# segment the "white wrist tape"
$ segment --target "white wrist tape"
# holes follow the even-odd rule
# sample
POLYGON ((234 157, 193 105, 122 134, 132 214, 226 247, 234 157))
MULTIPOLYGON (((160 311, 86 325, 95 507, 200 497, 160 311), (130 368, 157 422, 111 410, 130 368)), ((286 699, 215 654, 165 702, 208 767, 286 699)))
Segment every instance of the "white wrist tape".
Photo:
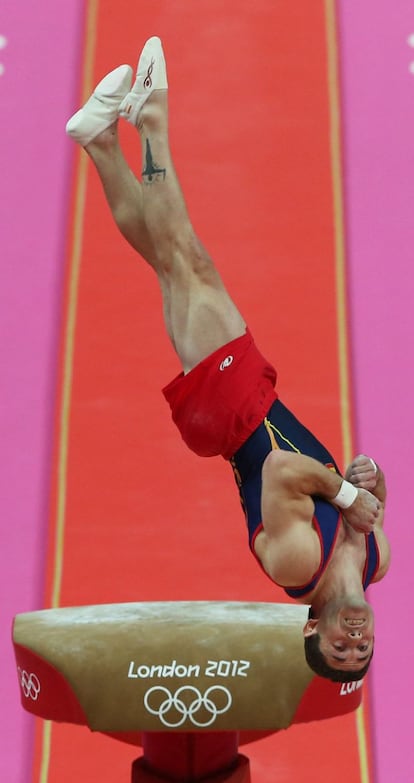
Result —
POLYGON ((356 498, 358 494, 358 489, 351 483, 345 480, 343 480, 342 484, 339 491, 336 495, 331 502, 339 507, 339 508, 346 509, 350 507, 356 498))

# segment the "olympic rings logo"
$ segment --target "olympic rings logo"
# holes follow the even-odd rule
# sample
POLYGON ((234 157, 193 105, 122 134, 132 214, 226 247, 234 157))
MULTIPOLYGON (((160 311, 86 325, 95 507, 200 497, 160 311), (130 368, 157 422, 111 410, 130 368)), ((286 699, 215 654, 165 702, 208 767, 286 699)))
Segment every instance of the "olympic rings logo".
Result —
POLYGON ((228 711, 232 703, 232 696, 228 689, 222 686, 210 686, 203 695, 195 686, 181 686, 175 693, 171 693, 165 686, 154 686, 147 691, 144 698, 144 704, 148 712, 159 717, 162 724, 168 728, 179 728, 188 718, 196 728, 204 728, 212 725, 218 716, 228 711))
POLYGON ((41 687, 38 677, 33 673, 29 674, 24 670, 19 667, 17 669, 20 681, 20 683, 23 693, 26 698, 30 698, 34 701, 37 700, 40 693, 41 687))

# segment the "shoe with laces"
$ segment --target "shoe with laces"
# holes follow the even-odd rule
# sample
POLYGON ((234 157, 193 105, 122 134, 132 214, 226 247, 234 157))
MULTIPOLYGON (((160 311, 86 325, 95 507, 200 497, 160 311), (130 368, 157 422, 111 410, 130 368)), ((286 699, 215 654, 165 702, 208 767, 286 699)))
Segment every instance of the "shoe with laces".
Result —
POLYGON ((131 91, 126 95, 121 104, 119 114, 134 125, 136 125, 140 111, 144 103, 155 90, 163 89, 167 89, 168 85, 166 71, 166 65, 161 42, 158 37, 152 37, 146 43, 139 59, 137 70, 136 79, 131 91))
POLYGON ((121 65, 103 78, 99 83, 91 96, 80 110, 75 113, 69 120, 66 126, 66 133, 83 146, 89 144, 94 138, 117 120, 120 103, 131 88, 133 69, 128 65, 121 65))

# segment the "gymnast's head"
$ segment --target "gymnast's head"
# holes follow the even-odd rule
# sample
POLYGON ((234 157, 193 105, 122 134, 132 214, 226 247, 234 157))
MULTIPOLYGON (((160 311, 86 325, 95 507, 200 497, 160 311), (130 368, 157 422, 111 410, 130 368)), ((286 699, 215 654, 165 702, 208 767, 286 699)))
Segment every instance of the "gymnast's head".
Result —
POLYGON ((374 640, 374 616, 371 607, 362 599, 345 598, 329 601, 317 612, 311 608, 304 628, 305 654, 308 665, 318 675, 337 682, 348 682, 362 679, 367 672, 373 654, 374 640))

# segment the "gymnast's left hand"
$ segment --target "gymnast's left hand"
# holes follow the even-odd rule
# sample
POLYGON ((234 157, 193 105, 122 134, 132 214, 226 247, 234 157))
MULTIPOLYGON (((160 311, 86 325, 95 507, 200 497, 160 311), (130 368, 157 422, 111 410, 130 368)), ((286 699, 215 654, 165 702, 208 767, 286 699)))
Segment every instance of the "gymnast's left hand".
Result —
POLYGON ((350 482, 359 488, 368 490, 372 492, 376 487, 378 475, 378 470, 374 461, 367 456, 361 454, 354 458, 354 459, 347 468, 345 475, 346 480, 350 482))

